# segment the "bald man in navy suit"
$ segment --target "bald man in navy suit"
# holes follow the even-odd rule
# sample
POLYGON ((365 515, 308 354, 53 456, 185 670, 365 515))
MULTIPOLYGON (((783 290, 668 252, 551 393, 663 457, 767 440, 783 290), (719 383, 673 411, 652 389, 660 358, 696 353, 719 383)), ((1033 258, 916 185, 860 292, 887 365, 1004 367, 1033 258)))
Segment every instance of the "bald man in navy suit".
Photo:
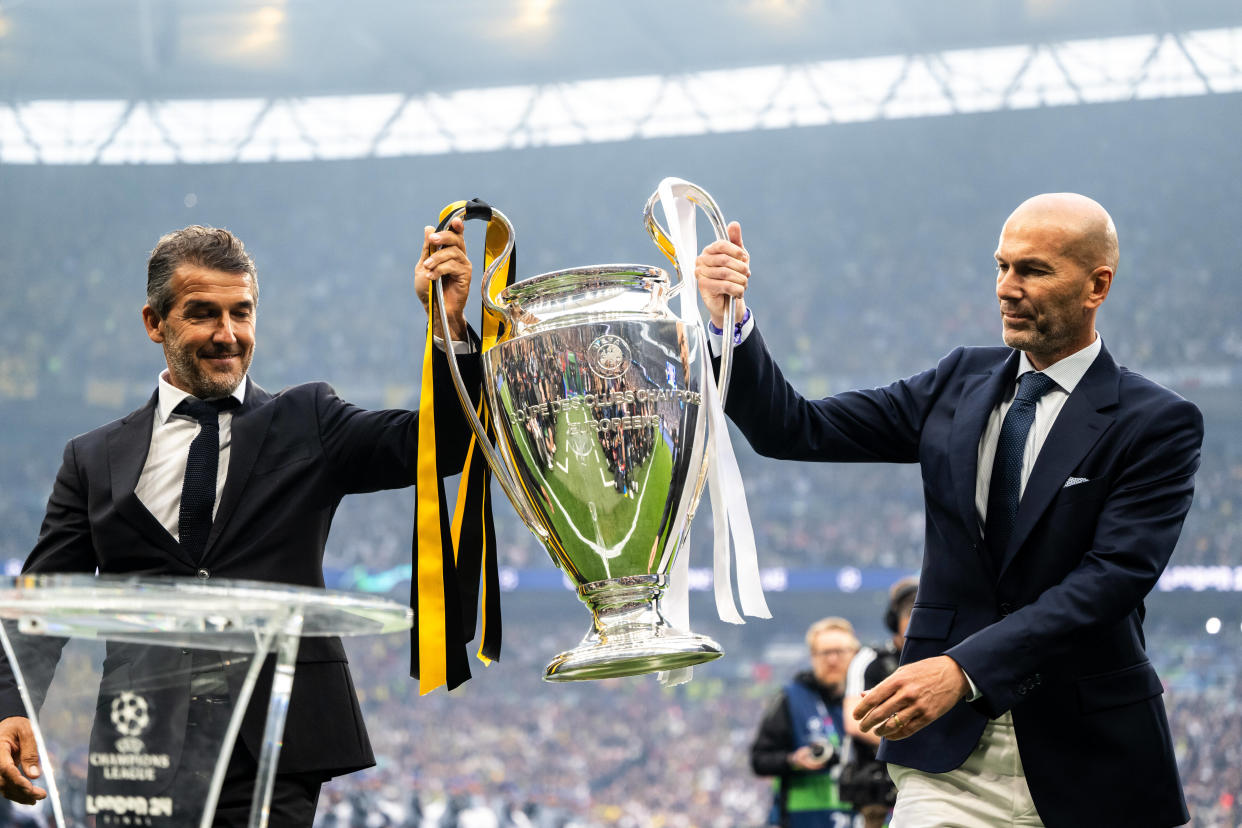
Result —
POLYGON ((716 332, 723 326, 726 298, 738 297, 732 385, 727 412, 759 453, 773 457, 817 461, 919 463, 925 485, 926 535, 920 583, 898 671, 866 694, 854 713, 862 728, 885 737, 880 751, 899 789, 893 828, 944 826, 1175 826, 1188 821, 1158 677, 1144 650, 1144 600, 1169 561, 1191 502, 1203 433, 1202 417, 1193 403, 1116 363, 1094 328, 1097 313, 1109 293, 1120 257, 1115 224, 1102 206, 1081 194, 1057 193, 1028 198, 1005 222, 996 251, 996 286, 1004 347, 960 347, 945 356, 934 368, 884 387, 807 400, 785 380, 743 302, 751 267, 738 224, 700 255, 695 271, 716 332))

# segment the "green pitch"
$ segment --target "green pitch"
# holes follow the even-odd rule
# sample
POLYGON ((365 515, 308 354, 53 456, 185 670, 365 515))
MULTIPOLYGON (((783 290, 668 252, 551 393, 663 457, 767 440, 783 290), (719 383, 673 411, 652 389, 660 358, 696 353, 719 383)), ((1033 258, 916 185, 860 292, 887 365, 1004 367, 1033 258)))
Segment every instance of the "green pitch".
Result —
POLYGON ((519 430, 518 450, 538 484, 537 490, 530 493, 577 567, 580 579, 589 582, 627 575, 650 574, 657 570, 664 537, 657 537, 673 470, 672 451, 658 435, 651 456, 632 474, 630 496, 618 492, 597 434, 588 432, 583 456, 570 449, 569 425, 571 418, 580 424, 587 415, 582 409, 558 413, 555 428, 556 453, 552 467, 544 469, 525 429, 519 430))

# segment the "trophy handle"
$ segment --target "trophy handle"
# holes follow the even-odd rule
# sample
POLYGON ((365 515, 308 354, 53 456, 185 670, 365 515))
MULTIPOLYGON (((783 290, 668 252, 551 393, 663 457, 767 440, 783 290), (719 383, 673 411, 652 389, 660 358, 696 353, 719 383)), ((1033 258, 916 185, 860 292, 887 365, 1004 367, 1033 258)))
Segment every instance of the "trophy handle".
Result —
MULTIPOLYGON (((681 273, 674 244, 665 229, 654 216, 654 209, 660 198, 660 190, 656 189, 648 200, 643 211, 644 226, 657 246, 672 263, 679 276, 679 281, 670 292, 670 298, 695 282, 694 275, 681 273)), ((728 240, 727 223, 717 203, 706 191, 692 183, 675 179, 671 187, 673 194, 685 198, 702 209, 710 221, 716 240, 728 240)), ((733 328, 735 313, 735 297, 730 296, 727 302, 720 370, 717 380, 721 406, 725 404, 730 379, 734 346, 733 328)))
MULTIPOLYGON (((543 540, 549 535, 546 528, 525 499, 518 492, 519 487, 490 441, 473 405, 461 375, 456 353, 447 335, 445 345, 450 372, 460 405, 477 439, 478 446, 495 477, 521 519, 536 536, 543 540)), ((447 214, 436 230, 444 230, 453 219, 465 214, 466 221, 473 218, 499 221, 508 231, 508 238, 501 254, 495 257, 483 276, 481 291, 484 307, 500 316, 509 324, 509 316, 506 309, 492 300, 489 288, 496 273, 505 263, 513 252, 515 232, 511 223, 499 210, 476 203, 469 203, 447 214)), ((437 308, 443 331, 447 334, 450 328, 444 301, 442 280, 436 279, 433 283, 437 308)))

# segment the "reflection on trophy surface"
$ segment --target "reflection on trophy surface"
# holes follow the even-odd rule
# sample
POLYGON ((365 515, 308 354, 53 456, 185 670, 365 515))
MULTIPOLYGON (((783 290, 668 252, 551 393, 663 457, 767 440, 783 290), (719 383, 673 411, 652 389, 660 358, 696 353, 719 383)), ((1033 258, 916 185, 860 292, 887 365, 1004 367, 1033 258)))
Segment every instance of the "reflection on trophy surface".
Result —
MULTIPOLYGON (((683 318, 669 310, 669 298, 684 289, 694 292, 693 275, 673 285, 664 269, 634 264, 599 265, 556 271, 517 282, 496 295, 490 281, 512 251, 513 229, 503 214, 488 207, 487 217, 508 229, 507 245, 485 272, 482 287, 484 309, 503 320, 503 335, 482 353, 484 392, 497 435, 494 449, 471 405, 454 358, 449 360, 459 397, 487 462, 524 523, 540 539, 593 613, 593 627, 578 646, 555 657, 544 677, 557 682, 675 670, 718 658, 723 652, 713 640, 670 625, 659 608, 675 557, 682 550, 707 474, 707 393, 713 377, 703 328, 696 317, 683 318)), ((711 217, 719 238, 725 224, 707 193, 682 183, 711 217)), ((652 217, 653 196, 645 212, 648 230, 666 253, 673 247, 652 217)), ((721 388, 726 384, 732 341, 725 343, 721 388)), ((441 299, 441 321, 448 330, 441 299)))
POLYGON ((672 669, 709 660, 722 654, 713 641, 671 628, 660 614, 656 600, 665 584, 671 559, 686 536, 702 465, 704 424, 700 386, 705 358, 701 336, 687 335, 686 327, 667 307, 668 278, 662 270, 632 264, 573 269, 539 276, 514 285, 501 295, 515 321, 514 335, 483 355, 486 393, 496 417, 502 452, 522 494, 547 532, 546 546, 595 614, 595 624, 580 648, 557 657, 547 670, 549 680, 595 678, 672 669))

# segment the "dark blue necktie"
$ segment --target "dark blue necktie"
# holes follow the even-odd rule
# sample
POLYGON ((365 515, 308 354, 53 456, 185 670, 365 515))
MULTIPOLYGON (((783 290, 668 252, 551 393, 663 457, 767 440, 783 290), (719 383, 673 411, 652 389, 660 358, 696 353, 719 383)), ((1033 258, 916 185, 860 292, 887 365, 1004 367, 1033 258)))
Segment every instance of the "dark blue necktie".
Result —
POLYGON ((1012 535, 1020 499, 1023 458, 1029 431, 1034 421, 1037 401, 1057 384, 1043 373, 1029 372, 1022 375, 1014 401, 1005 416, 1001 428, 992 470, 985 524, 985 539, 998 572, 1002 566, 1006 547, 1012 535))
POLYGON ((195 418, 201 426, 199 434, 190 443, 179 511, 179 542, 193 560, 198 561, 203 553, 211 526, 216 489, 219 451, 219 412, 237 406, 237 400, 232 396, 207 402, 188 396, 172 412, 195 418))

